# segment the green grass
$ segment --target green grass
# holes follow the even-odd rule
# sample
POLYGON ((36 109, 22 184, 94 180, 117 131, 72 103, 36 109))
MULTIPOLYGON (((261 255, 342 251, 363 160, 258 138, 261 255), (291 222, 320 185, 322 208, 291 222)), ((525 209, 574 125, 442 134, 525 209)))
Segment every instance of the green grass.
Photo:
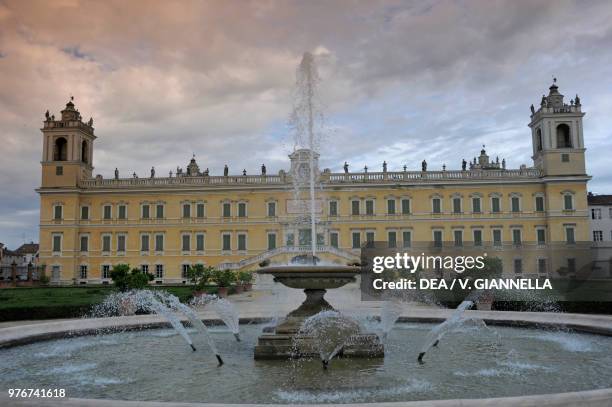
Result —
MULTIPOLYGON (((111 293, 117 291, 113 286, 89 286, 87 287, 25 287, 0 289, 0 321, 6 321, 26 319, 40 319, 78 317, 85 314, 94 305, 102 302, 105 297, 111 293)), ((191 299, 192 291, 191 286, 171 286, 157 287, 153 286, 149 289, 158 290, 165 290, 178 297, 183 303, 191 299)), ((211 287, 206 290, 212 293, 216 292, 216 287, 211 287)))

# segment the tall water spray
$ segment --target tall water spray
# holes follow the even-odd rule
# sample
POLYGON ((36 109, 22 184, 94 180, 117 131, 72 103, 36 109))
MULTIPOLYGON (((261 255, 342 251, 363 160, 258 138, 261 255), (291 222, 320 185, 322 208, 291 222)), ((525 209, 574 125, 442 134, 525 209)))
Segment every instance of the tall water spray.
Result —
POLYGON ((290 119, 290 123, 293 128, 294 134, 294 150, 303 149, 308 149, 308 176, 302 172, 302 167, 292 167, 292 176, 294 187, 295 203, 305 202, 301 199, 301 191, 307 182, 309 193, 309 208, 300 205, 300 212, 303 212, 304 218, 297 220, 298 224, 308 218, 305 214, 309 213, 311 253, 314 261, 317 241, 316 226, 316 210, 315 187, 316 176, 315 171, 315 152, 319 145, 322 122, 322 113, 318 106, 317 89, 320 80, 314 58, 311 53, 305 52, 296 73, 296 84, 293 109, 290 119))

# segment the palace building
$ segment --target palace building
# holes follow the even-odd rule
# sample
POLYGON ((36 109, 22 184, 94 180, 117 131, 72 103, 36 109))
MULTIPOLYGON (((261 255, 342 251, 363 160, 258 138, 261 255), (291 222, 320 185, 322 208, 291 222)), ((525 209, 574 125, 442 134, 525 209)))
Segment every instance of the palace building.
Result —
MULTIPOLYGON (((186 168, 168 176, 126 177, 93 175, 95 144, 93 121, 84 122, 71 99, 57 119, 47 112, 43 126, 42 183, 40 189, 40 263, 44 264, 54 284, 108 284, 113 264, 126 263, 155 275, 154 284, 185 284, 187 267, 197 263, 235 270, 256 270, 262 261, 282 262, 310 250, 310 230, 293 221, 300 206, 293 193, 291 170, 309 164, 309 150, 298 150, 289 156, 288 170, 273 174, 246 175, 246 173, 213 175, 201 170, 194 156, 186 168)), ((503 257, 504 274, 528 276, 574 276, 583 265, 576 253, 582 242, 590 241, 586 186, 590 178, 586 173, 581 103, 578 95, 568 105, 554 82, 536 110, 532 104, 530 121, 533 167, 506 168, 506 160, 490 159, 483 147, 479 157, 457 169, 430 170, 423 161, 421 171, 387 171, 385 164, 382 172, 332 172, 326 169, 319 171, 316 212, 318 255, 330 261, 343 263, 358 260, 363 242, 384 241, 393 247, 412 248, 420 245, 443 246, 453 250, 478 249, 503 257)))

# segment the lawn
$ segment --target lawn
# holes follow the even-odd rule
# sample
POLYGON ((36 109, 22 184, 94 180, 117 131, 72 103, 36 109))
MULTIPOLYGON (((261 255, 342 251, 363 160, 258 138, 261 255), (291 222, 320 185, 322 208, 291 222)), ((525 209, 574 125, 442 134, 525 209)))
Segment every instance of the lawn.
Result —
MULTIPOLYGON (((0 321, 5 321, 29 319, 42 319, 57 318, 78 317, 87 313, 93 305, 100 303, 109 294, 117 290, 113 287, 100 286, 94 287, 25 287, 0 289, 0 321)), ((165 290, 177 296, 183 302, 188 301, 192 294, 192 288, 188 286, 166 286, 162 287, 149 287, 153 289, 165 290)), ((216 290, 211 287, 210 291, 216 290)))

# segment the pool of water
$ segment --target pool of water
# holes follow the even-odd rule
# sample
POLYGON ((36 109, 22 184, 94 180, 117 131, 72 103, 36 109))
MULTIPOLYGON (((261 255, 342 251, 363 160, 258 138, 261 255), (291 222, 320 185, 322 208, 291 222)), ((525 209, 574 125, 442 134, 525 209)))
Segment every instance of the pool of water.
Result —
POLYGON ((193 353, 181 337, 169 329, 138 331, 46 341, 0 351, 0 390, 6 392, 8 388, 65 388, 68 397, 200 402, 251 403, 334 403, 399 401, 432 399, 497 397, 585 390, 612 387, 612 338, 579 333, 503 327, 466 327, 446 335, 438 346, 427 354, 423 365, 416 363, 417 355, 431 324, 396 324, 387 338, 385 359, 334 359, 324 372, 319 360, 281 361, 253 361, 253 349, 263 325, 241 325, 242 342, 236 342, 229 331, 213 327, 212 335, 226 363, 220 368, 201 337, 190 331, 198 351, 193 353))

